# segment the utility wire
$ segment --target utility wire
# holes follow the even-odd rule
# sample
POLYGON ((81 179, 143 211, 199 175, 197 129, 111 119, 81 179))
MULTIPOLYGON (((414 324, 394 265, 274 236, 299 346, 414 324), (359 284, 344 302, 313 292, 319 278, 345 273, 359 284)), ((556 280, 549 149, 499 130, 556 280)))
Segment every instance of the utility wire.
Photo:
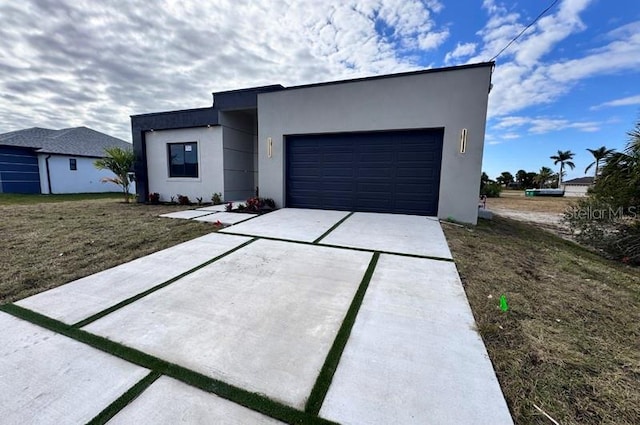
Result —
POLYGON ((488 61, 491 62, 497 58, 519 38, 533 25, 551 9, 556 3, 557 5, 558 0, 554 0, 551 5, 544 10, 530 23, 514 38, 492 58, 488 61))

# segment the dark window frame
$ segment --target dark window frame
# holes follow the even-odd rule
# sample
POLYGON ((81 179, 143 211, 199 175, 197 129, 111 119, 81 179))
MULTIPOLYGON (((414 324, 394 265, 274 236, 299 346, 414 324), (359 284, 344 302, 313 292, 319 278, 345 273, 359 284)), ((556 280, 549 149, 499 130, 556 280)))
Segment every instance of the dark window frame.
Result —
POLYGON ((167 143, 167 152, 168 174, 169 178, 199 178, 199 169, 198 146, 198 142, 195 141, 191 142, 176 142, 167 143))
POLYGON ((70 171, 77 171, 77 159, 75 158, 69 158, 69 167, 70 171))

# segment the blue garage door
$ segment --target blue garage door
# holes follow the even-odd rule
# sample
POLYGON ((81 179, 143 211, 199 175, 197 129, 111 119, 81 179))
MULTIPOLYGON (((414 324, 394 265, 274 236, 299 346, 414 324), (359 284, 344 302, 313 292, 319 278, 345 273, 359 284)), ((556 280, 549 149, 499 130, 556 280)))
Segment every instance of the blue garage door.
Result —
POLYGON ((286 203, 287 207, 330 209, 354 211, 383 212, 430 215, 437 215, 443 138, 443 129, 431 130, 288 136, 286 140, 286 203))
POLYGON ((32 150, 6 146, 0 146, 0 192, 5 193, 40 193, 39 167, 36 154, 32 150))

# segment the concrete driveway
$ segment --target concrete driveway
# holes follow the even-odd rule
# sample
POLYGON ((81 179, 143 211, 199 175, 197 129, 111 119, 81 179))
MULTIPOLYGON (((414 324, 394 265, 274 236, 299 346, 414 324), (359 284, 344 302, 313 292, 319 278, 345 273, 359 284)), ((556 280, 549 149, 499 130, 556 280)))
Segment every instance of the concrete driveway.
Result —
POLYGON ((0 415, 5 423, 201 423, 260 424, 283 423, 406 424, 513 424, 475 323, 439 222, 431 217, 311 210, 283 209, 241 223, 0 308, 0 392, 0 415))

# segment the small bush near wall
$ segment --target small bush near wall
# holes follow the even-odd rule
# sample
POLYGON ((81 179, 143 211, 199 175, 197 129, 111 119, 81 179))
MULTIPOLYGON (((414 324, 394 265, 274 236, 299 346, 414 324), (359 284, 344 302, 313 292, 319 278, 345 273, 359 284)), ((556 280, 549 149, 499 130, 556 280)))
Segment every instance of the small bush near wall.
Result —
POLYGON ((215 205, 219 205, 223 203, 222 198, 222 194, 220 193, 213 193, 211 200, 214 206, 215 205))
POLYGON ((160 194, 156 192, 149 194, 149 203, 154 205, 158 205, 160 202, 160 194))
POLYGON ((228 203, 226 207, 226 211, 230 212, 234 212, 253 213, 262 214, 270 212, 276 209, 276 205, 273 199, 267 198, 252 197, 247 199, 244 203, 239 203, 235 209, 233 203, 228 203))
POLYGON ((177 196, 178 200, 178 204, 183 205, 190 205, 191 203, 189 197, 185 195, 180 195, 178 194, 177 196))

